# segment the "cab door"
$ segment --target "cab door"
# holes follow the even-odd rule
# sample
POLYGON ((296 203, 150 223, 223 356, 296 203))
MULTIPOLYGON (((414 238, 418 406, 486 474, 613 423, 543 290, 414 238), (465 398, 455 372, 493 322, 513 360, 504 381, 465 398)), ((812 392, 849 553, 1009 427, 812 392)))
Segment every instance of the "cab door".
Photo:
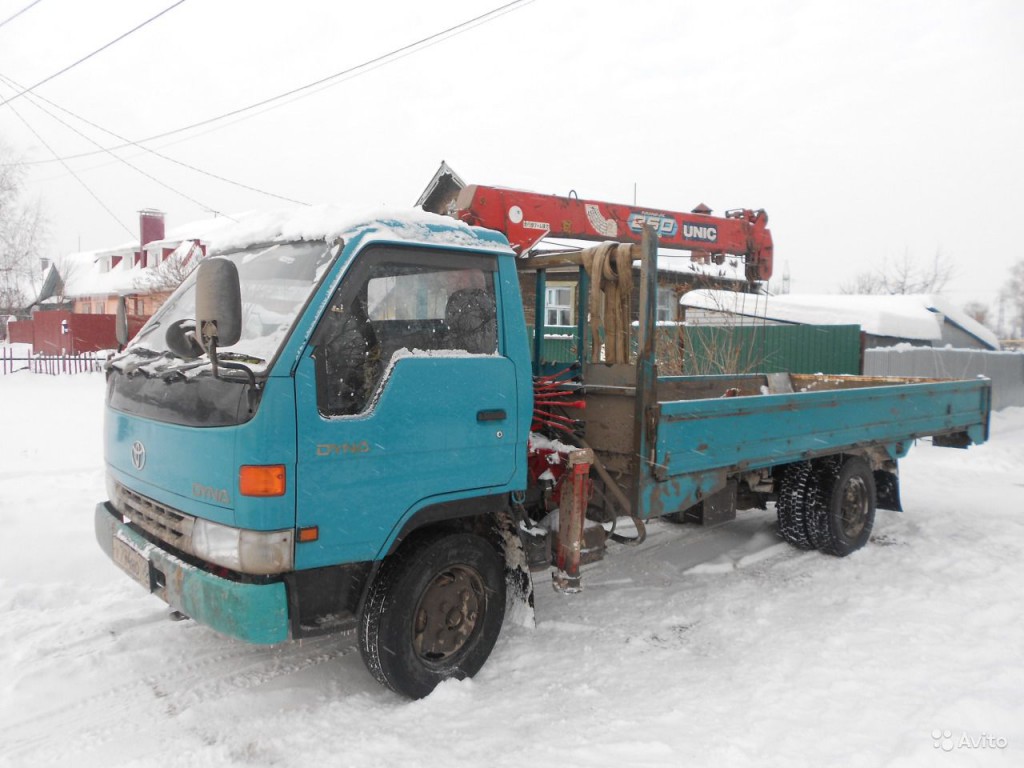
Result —
POLYGON ((505 491, 516 470, 517 378, 514 363, 500 350, 496 287, 497 259, 489 255, 378 245, 361 252, 327 305, 296 372, 298 444, 296 499, 298 528, 319 528, 318 541, 297 544, 296 561, 298 568, 374 559, 417 508, 434 502, 505 491))

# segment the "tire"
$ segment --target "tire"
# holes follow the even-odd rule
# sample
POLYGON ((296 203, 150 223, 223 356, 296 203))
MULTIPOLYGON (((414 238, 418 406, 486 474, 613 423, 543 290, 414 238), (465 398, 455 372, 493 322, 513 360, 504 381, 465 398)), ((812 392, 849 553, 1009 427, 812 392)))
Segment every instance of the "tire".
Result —
POLYGON ((842 463, 823 463, 816 474, 821 490, 823 504, 809 524, 814 533, 812 538, 815 545, 823 553, 844 557, 864 546, 870 537, 876 510, 876 489, 873 472, 867 462, 859 457, 849 457, 842 463))
POLYGON ((504 619, 506 592, 503 561, 494 546, 480 536, 464 533, 444 533, 427 536, 409 543, 384 562, 369 590, 359 621, 359 649, 366 667, 380 683, 409 698, 418 699, 428 695, 443 679, 472 677, 483 666, 497 639, 504 619))
POLYGON ((815 548, 808 535, 807 519, 815 513, 821 505, 816 473, 810 461, 788 464, 783 470, 776 502, 779 532, 786 541, 801 549, 809 550, 815 548))
POLYGON ((804 519, 807 535, 811 548, 823 551, 830 541, 827 519, 828 499, 828 491, 833 485, 842 465, 842 456, 837 455, 820 458, 812 461, 812 476, 809 481, 816 490, 816 503, 813 509, 809 509, 804 519))

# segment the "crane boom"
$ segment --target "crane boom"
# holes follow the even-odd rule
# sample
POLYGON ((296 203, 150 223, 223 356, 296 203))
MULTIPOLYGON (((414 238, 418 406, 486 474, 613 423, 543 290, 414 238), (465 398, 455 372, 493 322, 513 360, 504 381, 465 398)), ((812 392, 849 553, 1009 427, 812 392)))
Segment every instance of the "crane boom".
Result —
POLYGON ((450 214, 472 225, 481 226, 504 233, 517 253, 525 253, 545 237, 603 241, 639 242, 645 225, 657 231, 660 247, 703 252, 718 262, 726 254, 744 257, 747 280, 767 280, 771 277, 773 249, 767 214, 762 210, 734 210, 719 218, 699 211, 686 213, 537 193, 491 186, 469 185, 461 189, 450 214))

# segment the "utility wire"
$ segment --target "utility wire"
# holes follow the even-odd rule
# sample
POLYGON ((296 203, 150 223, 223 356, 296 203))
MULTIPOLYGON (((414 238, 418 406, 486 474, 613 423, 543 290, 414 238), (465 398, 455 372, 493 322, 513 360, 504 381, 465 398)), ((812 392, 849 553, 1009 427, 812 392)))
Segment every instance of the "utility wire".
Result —
MULTIPOLYGON (((107 151, 111 156, 123 164, 154 182, 203 209, 213 210, 211 207, 199 201, 178 189, 166 183, 111 151, 107 151)), ((38 96, 34 94, 28 98, 31 103, 46 114, 95 146, 103 148, 99 143, 64 120, 33 101, 38 96)), ((221 214, 232 220, 237 222, 237 220, 225 214, 221 214)), ((8 79, 0 76, 4 82, 11 83, 8 79)), ((19 115, 24 123, 26 118, 19 115)))
POLYGON ((37 139, 48 150, 59 160, 64 167, 82 186, 88 193, 114 220, 119 226, 126 230, 131 237, 136 237, 137 233, 124 224, 117 216, 99 197, 73 170, 39 134, 25 118, 19 113, 15 107, 11 106, 8 102, 4 102, 26 127, 37 139))
POLYGON ((0 27, 4 26, 40 2, 42 0, 34 0, 30 4, 13 14, 13 15, 2 21, 0 21, 0 27))
MULTIPOLYGON (((165 147, 195 139, 315 95, 323 91, 432 47, 514 11, 521 7, 532 3, 536 0, 519 0, 480 16, 461 25, 449 34, 441 33, 418 47, 414 44, 364 63, 338 74, 334 79, 326 78, 327 82, 322 81, 311 85, 308 90, 299 89, 279 96, 254 113, 245 112, 234 116, 234 120, 218 125, 210 125, 204 130, 189 136, 184 136, 160 146, 165 147)), ((53 162, 51 159, 46 161, 29 161, 22 164, 40 164, 53 162)), ((73 159, 98 153, 90 152, 83 155, 70 156, 65 159, 73 159)), ((186 127, 171 132, 175 134, 190 129, 186 127)))
POLYGON ((51 75, 0 103, 0 106, 4 106, 64 73, 86 61, 154 21, 184 2, 186 0, 177 0, 177 2, 106 44, 51 75))
MULTIPOLYGON (((475 17, 366 61, 341 71, 285 92, 211 118, 165 132, 100 150, 65 156, 62 160, 78 159, 99 154, 107 149, 116 150, 161 139, 201 127, 263 107, 320 86, 325 86, 340 78, 356 76, 434 44, 445 38, 459 34, 467 29, 488 22, 533 2, 535 0, 513 0, 475 17)), ((41 164, 55 161, 30 161, 23 164, 41 164)))
MULTIPOLYGON (((253 192, 300 205, 310 205, 307 203, 263 190, 204 170, 168 156, 134 142, 75 113, 38 94, 31 94, 28 99, 35 107, 66 127, 118 161, 123 163, 173 192, 208 210, 212 209, 136 167, 110 149, 102 147, 102 145, 38 103, 40 101, 94 128, 164 160, 178 165, 192 171, 253 192)), ((17 82, 0 73, 0 80, 6 83, 14 89, 22 88, 17 82)))

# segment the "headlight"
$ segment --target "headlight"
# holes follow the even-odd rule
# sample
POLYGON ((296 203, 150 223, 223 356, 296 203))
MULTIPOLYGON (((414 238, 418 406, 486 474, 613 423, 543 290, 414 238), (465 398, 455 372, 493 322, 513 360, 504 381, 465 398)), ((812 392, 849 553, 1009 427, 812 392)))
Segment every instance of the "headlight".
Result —
POLYGON ((241 529, 225 526, 197 518, 191 534, 192 552, 199 558, 245 574, 262 575, 279 574, 293 569, 293 533, 292 529, 266 532, 241 529))

